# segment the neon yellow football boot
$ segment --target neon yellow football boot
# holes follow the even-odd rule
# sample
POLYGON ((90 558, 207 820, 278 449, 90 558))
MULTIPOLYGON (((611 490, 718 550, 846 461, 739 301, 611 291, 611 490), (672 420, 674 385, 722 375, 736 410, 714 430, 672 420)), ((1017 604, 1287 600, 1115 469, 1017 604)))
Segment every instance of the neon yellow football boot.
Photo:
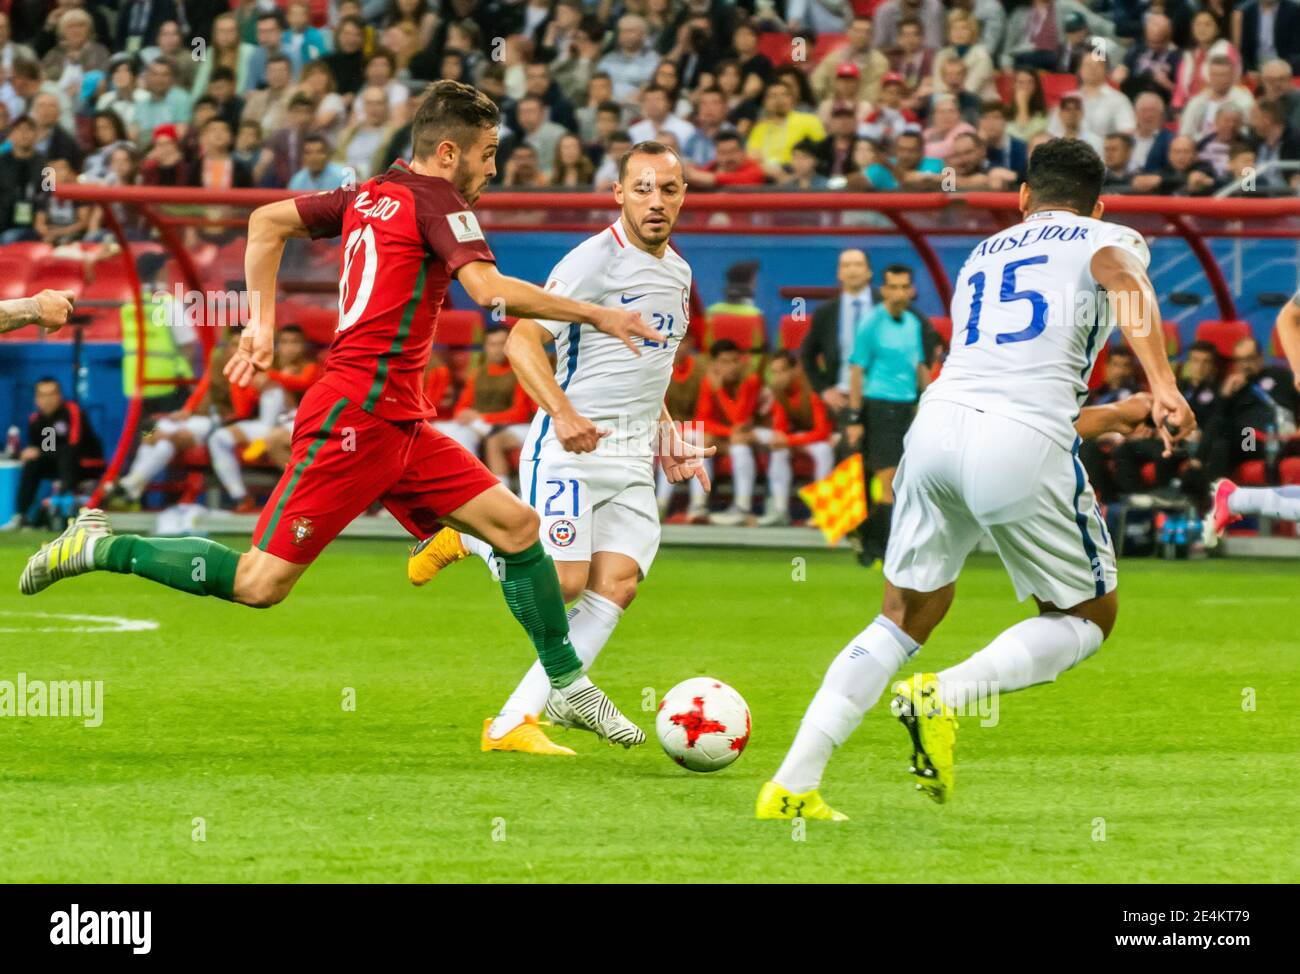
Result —
POLYGON ((932 673, 915 674, 910 680, 896 682, 891 690, 895 695, 891 703, 891 711, 899 719, 911 737, 913 752, 910 772, 919 778, 916 788, 938 803, 944 803, 951 797, 955 784, 954 751, 958 722, 953 712, 939 697, 937 677, 932 673))
POLYGON ((445 527, 436 534, 419 542, 411 549, 408 561, 408 579, 414 586, 422 586, 432 580, 441 570, 454 563, 469 557, 471 553, 465 547, 461 541, 459 531, 445 527))
POLYGON ((112 535, 110 521, 101 509, 83 508, 56 539, 44 544, 29 559, 20 578, 19 587, 23 595, 33 595, 47 588, 58 580, 94 570, 90 540, 112 535))
POLYGON ((492 738, 489 733, 494 718, 486 718, 483 725, 480 746, 481 751, 512 751, 549 756, 577 756, 573 750, 550 741, 541 728, 536 717, 528 714, 523 722, 498 739, 492 738))
POLYGON ((769 781, 762 787, 756 803, 756 818, 762 820, 770 819, 787 820, 798 818, 831 821, 847 821, 849 817, 833 809, 824 801, 817 790, 796 794, 791 792, 774 781, 769 781))

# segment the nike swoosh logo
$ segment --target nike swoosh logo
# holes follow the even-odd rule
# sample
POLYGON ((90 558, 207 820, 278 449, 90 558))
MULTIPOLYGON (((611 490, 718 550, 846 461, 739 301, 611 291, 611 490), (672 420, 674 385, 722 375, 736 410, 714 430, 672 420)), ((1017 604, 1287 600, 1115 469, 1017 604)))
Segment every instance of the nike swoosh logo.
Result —
POLYGON ((629 297, 628 295, 621 295, 620 298, 623 305, 627 304, 645 297, 646 293, 641 295, 634 295, 629 297))

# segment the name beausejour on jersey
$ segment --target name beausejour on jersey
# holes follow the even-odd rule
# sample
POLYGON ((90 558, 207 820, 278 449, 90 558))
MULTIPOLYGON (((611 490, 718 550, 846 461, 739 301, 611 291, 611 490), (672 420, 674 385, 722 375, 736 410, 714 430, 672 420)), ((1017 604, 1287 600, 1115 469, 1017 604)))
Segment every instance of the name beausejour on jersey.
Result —
POLYGON ((922 398, 950 401, 1006 416, 1040 431, 1068 450, 1076 440, 1073 422, 1087 393, 1087 383, 1098 353, 1109 340, 1115 323, 1110 296, 1091 275, 1091 259, 1104 247, 1118 247, 1136 256, 1145 269, 1151 259, 1144 238, 1131 228, 1058 210, 1033 213, 1020 224, 989 237, 975 247, 958 277, 952 302, 953 345, 940 376, 922 398))
MULTIPOLYGON (((663 400, 671 378, 675 350, 689 328, 690 265, 670 248, 659 259, 628 243, 618 222, 576 247, 559 262, 548 277, 547 290, 603 306, 636 310, 663 338, 640 343, 638 356, 619 339, 605 334, 590 325, 551 321, 538 322, 556 338, 556 377, 576 411, 610 433, 602 439, 596 451, 576 457, 651 457, 663 400)), ((525 459, 564 452, 544 411, 536 414, 522 454, 525 459)))

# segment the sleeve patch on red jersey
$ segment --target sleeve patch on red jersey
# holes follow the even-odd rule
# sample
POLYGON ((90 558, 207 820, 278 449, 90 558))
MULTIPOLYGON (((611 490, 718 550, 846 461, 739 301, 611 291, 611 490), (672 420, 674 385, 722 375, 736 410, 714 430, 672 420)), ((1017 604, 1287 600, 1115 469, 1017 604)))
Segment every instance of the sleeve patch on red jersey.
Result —
POLYGON ((469 210, 447 214, 446 218, 451 228, 456 241, 461 243, 484 240, 484 236, 474 214, 469 210))

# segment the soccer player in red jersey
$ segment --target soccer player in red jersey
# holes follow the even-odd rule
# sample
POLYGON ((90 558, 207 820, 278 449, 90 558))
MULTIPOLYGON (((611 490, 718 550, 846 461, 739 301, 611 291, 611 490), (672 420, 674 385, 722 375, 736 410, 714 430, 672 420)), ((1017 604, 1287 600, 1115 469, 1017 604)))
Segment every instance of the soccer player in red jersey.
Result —
POLYGON ((258 208, 250 218, 245 264, 252 319, 224 372, 233 385, 246 386, 273 364, 276 276, 287 238, 343 236, 339 323, 323 375, 304 396, 296 414, 291 461, 261 515, 250 550, 241 554, 206 538, 162 539, 113 534, 104 513, 88 510, 29 560, 19 587, 30 595, 63 578, 96 569, 135 574, 180 590, 264 608, 282 601, 321 550, 353 519, 379 501, 417 538, 428 537, 445 524, 491 543, 501 564, 506 602, 533 642, 553 687, 602 737, 629 747, 645 738, 585 676, 569 640, 564 603, 554 565, 538 540, 539 516, 505 487, 472 454, 427 422, 433 411, 422 395, 422 378, 445 292, 454 276, 480 306, 501 305, 513 316, 587 323, 626 342, 638 354, 641 341, 658 337, 636 312, 568 299, 500 273, 471 208, 496 170, 499 112, 488 98, 465 84, 434 82, 413 123, 413 158, 356 187, 284 200, 258 208))

